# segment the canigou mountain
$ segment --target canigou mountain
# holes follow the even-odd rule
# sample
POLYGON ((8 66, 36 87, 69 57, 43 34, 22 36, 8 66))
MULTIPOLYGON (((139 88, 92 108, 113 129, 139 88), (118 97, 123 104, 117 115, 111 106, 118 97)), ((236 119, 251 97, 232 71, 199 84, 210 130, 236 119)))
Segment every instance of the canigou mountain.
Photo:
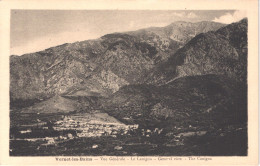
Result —
POLYGON ((84 41, 70 44, 66 44, 41 51, 36 53, 28 54, 21 56, 11 56, 10 60, 11 72, 11 98, 16 99, 33 99, 39 96, 44 96, 49 97, 56 94, 74 93, 75 89, 83 89, 84 93, 90 93, 94 92, 102 95, 106 95, 116 91, 124 85, 131 84, 137 84, 143 81, 143 77, 149 72, 159 63, 168 59, 170 55, 185 44, 193 36, 202 32, 206 32, 210 30, 215 30, 224 25, 212 22, 189 23, 183 22, 177 22, 162 28, 149 28, 133 32, 109 34, 99 38, 101 39, 84 41), (93 82, 95 87, 90 87, 93 82))
MULTIPOLYGON (((10 93, 11 121, 28 121, 21 126, 26 127, 29 120, 27 115, 33 114, 38 121, 46 121, 47 117, 54 116, 48 121, 50 132, 45 131, 47 135, 58 136, 62 130, 76 136, 68 142, 57 139, 58 150, 52 153, 53 147, 38 152, 33 145, 28 155, 93 155, 97 153, 87 146, 83 151, 75 147, 83 144, 87 141, 96 142, 94 147, 102 146, 103 150, 97 150, 99 155, 235 155, 247 155, 247 33, 247 18, 228 25, 206 21, 194 23, 179 21, 164 27, 152 27, 135 31, 107 34, 97 39, 65 44, 34 53, 18 56, 14 55, 10 56, 10 93), (121 127, 106 127, 107 123, 100 127, 94 133, 90 125, 86 125, 88 117, 94 117, 98 119, 103 116, 118 120, 113 125, 121 127), (103 143, 101 139, 111 140, 110 134, 116 140, 109 145, 103 143), (69 152, 63 149, 68 146, 76 146, 69 152), (96 140, 87 136, 93 132, 96 140), (141 144, 143 149, 138 149, 137 145, 141 144), (80 137, 76 132, 81 132, 80 137)), ((10 144, 15 150, 12 155, 24 155, 15 144, 10 144)), ((11 137, 26 137, 17 133, 11 137)), ((18 126, 13 124, 11 128, 12 132, 18 126)), ((28 137, 34 137, 31 133, 28 137)))

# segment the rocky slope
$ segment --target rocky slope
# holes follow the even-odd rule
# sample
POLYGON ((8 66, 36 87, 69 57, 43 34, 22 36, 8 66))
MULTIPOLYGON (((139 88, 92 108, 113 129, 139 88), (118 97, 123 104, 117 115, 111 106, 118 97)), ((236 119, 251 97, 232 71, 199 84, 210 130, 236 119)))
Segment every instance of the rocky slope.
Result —
POLYGON ((185 76, 201 75, 210 74, 224 74, 228 76, 241 81, 246 82, 247 72, 246 74, 247 66, 247 19, 244 19, 239 22, 228 25, 214 32, 201 33, 188 42, 185 46, 180 49, 168 59, 169 60, 161 64, 147 76, 147 82, 152 83, 163 84, 172 81, 177 78, 185 76))
POLYGON ((127 33, 136 36, 140 38, 144 41, 152 45, 157 47, 161 50, 165 51, 169 53, 174 53, 178 49, 183 46, 190 40, 197 35, 201 33, 205 33, 210 31, 214 31, 224 26, 224 24, 213 22, 206 21, 194 23, 181 21, 179 21, 171 24, 165 27, 160 28, 156 27, 153 27, 136 31, 131 32, 127 33))
POLYGON ((150 119, 164 119, 168 118, 178 121, 182 119, 186 122, 190 117, 195 118, 202 118, 205 114, 204 118, 210 121, 208 115, 213 118, 224 116, 228 119, 233 116, 236 119, 244 119, 241 121, 246 122, 247 106, 247 19, 244 19, 239 22, 228 25, 214 32, 203 33, 196 36, 169 58, 167 61, 160 64, 147 75, 148 85, 144 84, 125 86, 111 96, 103 105, 104 109, 121 119, 135 119, 139 120, 150 119))
POLYGON ((211 30, 216 30, 224 25, 212 22, 190 23, 184 23, 176 22, 166 27, 160 28, 150 28, 134 32, 118 33, 106 35, 96 40, 91 40, 62 45, 54 47, 35 53, 28 54, 20 56, 10 56, 10 89, 11 101, 26 100, 43 99, 51 97, 55 95, 62 95, 67 94, 71 95, 92 96, 108 96, 124 85, 142 83, 145 76, 156 66, 169 58, 170 54, 174 52, 186 43, 196 33, 205 32, 211 30))

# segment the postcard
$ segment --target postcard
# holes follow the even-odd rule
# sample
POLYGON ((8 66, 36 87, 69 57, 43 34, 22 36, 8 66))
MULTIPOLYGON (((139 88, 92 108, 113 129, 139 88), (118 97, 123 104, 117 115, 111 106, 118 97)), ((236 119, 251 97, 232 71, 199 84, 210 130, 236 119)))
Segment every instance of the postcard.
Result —
POLYGON ((258 165, 258 4, 256 0, 247 1, 243 0, 217 1, 201 0, 196 1, 160 0, 128 1, 113 0, 107 1, 0 1, 1 38, 1 87, 1 152, 0 163, 6 165, 158 165, 258 165))

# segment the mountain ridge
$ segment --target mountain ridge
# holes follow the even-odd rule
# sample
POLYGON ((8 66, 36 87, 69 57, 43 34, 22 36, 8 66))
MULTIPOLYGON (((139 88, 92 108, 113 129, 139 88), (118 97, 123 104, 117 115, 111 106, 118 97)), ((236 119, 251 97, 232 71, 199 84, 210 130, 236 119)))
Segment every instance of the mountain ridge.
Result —
MULTIPOLYGON (((81 89, 87 89, 88 84, 95 84, 97 79, 93 79, 100 76, 100 73, 94 71, 110 71, 114 79, 110 79, 110 84, 115 84, 114 86, 102 85, 98 86, 97 92, 102 96, 108 96, 111 92, 115 92, 120 87, 128 84, 129 83, 139 83, 143 82, 143 79, 154 66, 168 59, 170 54, 169 52, 174 52, 182 45, 180 42, 169 39, 164 39, 157 34, 150 32, 145 32, 144 34, 130 35, 126 33, 117 33, 105 35, 98 39, 72 43, 67 43, 54 47, 49 48, 39 52, 27 54, 20 56, 10 56, 11 82, 11 98, 15 99, 21 99, 48 98, 56 94, 73 93, 68 91, 74 87, 81 87, 81 89), (96 73, 96 77, 92 75, 96 73), (115 80, 123 80, 118 82, 115 80), (171 44, 169 45, 169 40, 171 44)), ((99 82, 102 82, 102 78, 98 78, 99 82)), ((216 24, 218 29, 220 24, 216 24)))
POLYGON ((245 72, 238 74, 242 71, 246 71, 247 61, 247 19, 242 20, 242 21, 228 25, 220 29, 215 32, 202 33, 196 36, 188 42, 185 46, 181 48, 174 54, 165 62, 161 64, 153 71, 149 74, 148 78, 148 82, 153 83, 155 80, 158 84, 162 84, 174 79, 175 78, 192 75, 215 74, 227 74, 233 78, 237 77, 239 79, 246 80, 246 74, 245 72), (238 43, 242 43, 242 47, 234 47, 233 43, 238 40, 234 40, 235 36, 242 36, 238 43), (234 35, 230 38, 226 37, 222 33, 227 33, 229 32, 234 35), (157 78, 155 77, 160 76, 157 78))

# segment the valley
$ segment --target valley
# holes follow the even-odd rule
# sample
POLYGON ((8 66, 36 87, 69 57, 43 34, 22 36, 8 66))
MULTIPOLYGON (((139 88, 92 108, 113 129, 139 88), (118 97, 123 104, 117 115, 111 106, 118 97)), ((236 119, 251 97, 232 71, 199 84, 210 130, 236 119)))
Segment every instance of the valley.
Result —
POLYGON ((10 61, 10 156, 100 156, 104 155, 113 156, 232 156, 246 156, 248 147, 247 126, 248 119, 247 98, 247 21, 246 18, 238 22, 226 25, 212 22, 200 22, 196 23, 182 22, 175 22, 165 27, 158 28, 154 27, 128 32, 107 34, 97 39, 65 44, 34 53, 19 56, 11 55, 10 61))

